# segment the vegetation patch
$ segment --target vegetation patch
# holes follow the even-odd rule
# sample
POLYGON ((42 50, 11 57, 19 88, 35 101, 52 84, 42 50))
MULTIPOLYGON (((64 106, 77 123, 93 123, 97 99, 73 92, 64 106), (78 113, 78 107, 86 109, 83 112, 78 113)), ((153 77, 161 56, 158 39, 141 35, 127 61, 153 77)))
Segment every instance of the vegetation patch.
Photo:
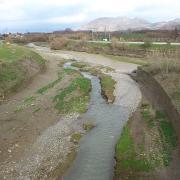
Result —
POLYGON ((130 129, 129 129, 128 125, 126 125, 123 130, 122 134, 116 145, 116 154, 115 159, 116 157, 115 175, 115 179, 117 179, 120 177, 122 177, 122 179, 136 178, 138 172, 148 171, 151 170, 151 167, 147 160, 142 157, 143 158, 139 158, 138 155, 135 150, 135 147, 133 139, 130 133, 130 129))
POLYGON ((167 118, 165 113, 159 111, 155 111, 148 103, 142 103, 141 107, 139 112, 132 116, 127 125, 125 126, 121 136, 117 143, 116 148, 116 152, 115 159, 116 157, 115 175, 115 179, 128 179, 126 178, 134 179, 138 179, 145 172, 150 174, 152 172, 157 169, 161 169, 169 166, 172 159, 172 152, 176 147, 176 137, 174 129, 171 123, 167 118), (141 126, 137 125, 141 124, 141 126))
POLYGON ((77 132, 77 133, 72 134, 71 138, 71 142, 72 142, 76 144, 78 144, 83 135, 82 134, 77 132))
POLYGON ((72 63, 72 66, 76 67, 81 69, 82 68, 86 67, 88 65, 86 63, 80 62, 76 62, 72 63))
POLYGON ((113 103, 115 99, 115 97, 113 93, 114 93, 115 85, 116 83, 114 79, 112 79, 112 77, 108 75, 101 74, 100 76, 100 80, 102 91, 102 95, 107 99, 108 103, 113 103))
POLYGON ((74 76, 78 75, 79 77, 80 73, 75 70, 69 68, 65 68, 65 69, 62 70, 64 71, 58 72, 58 78, 52 82, 37 90, 38 95, 39 94, 43 94, 47 92, 48 90, 52 88, 60 82, 61 82, 61 81, 65 75, 69 75, 74 74, 74 76))
POLYGON ((95 125, 89 122, 88 123, 84 123, 83 125, 83 129, 87 131, 89 131, 95 127, 95 125))
POLYGON ((22 104, 18 106, 17 107, 15 111, 16 113, 21 111, 30 106, 35 105, 33 103, 36 99, 36 97, 34 96, 29 96, 31 97, 27 97, 26 100, 25 98, 22 104))
POLYGON ((41 70, 45 63, 45 60, 40 56, 36 53, 26 48, 20 46, 12 45, 0 45, 0 99, 4 99, 6 95, 10 94, 10 93, 14 92, 26 82, 30 79, 32 78, 35 73, 35 72, 34 71, 31 75, 31 67, 27 64, 32 64, 37 67, 37 71, 36 73, 38 73, 38 68, 41 70))
MULTIPOLYGON (((109 75, 102 73, 103 68, 106 72, 109 71, 113 71, 113 69, 112 68, 108 68, 103 66, 97 67, 92 67, 85 63, 85 64, 83 62, 83 65, 85 65, 87 66, 82 66, 80 69, 81 71, 88 72, 92 75, 99 77, 100 81, 101 87, 102 96, 106 99, 108 103, 113 103, 115 99, 115 97, 113 93, 114 93, 116 81, 109 75)), ((74 66, 73 63, 72 65, 74 66)))
POLYGON ((45 62, 43 58, 38 54, 33 51, 32 51, 29 49, 22 46, 14 45, 8 45, 2 44, 4 45, 0 45, 0 59, 1 61, 6 63, 9 62, 9 63, 16 62, 20 60, 28 59, 32 59, 36 61, 39 64, 44 64, 45 62))
POLYGON ((87 109, 89 98, 89 93, 91 89, 91 81, 81 76, 77 78, 71 83, 71 84, 62 91, 61 91, 54 97, 54 101, 56 102, 55 108, 59 110, 59 112, 65 114, 65 113, 76 112, 82 113, 86 111, 87 109))
POLYGON ((63 73, 58 73, 58 79, 56 79, 56 80, 41 88, 37 90, 38 95, 39 94, 43 94, 48 91, 48 89, 52 88, 61 81, 63 77, 63 73))

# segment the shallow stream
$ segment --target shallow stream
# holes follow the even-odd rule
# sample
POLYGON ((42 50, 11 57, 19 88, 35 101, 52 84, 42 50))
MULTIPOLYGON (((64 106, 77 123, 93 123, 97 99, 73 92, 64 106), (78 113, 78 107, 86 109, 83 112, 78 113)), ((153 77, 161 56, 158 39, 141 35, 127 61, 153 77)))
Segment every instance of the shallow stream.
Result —
POLYGON ((129 116, 129 112, 128 108, 116 105, 111 104, 107 104, 105 100, 101 97, 101 88, 100 83, 98 78, 94 76, 90 76, 90 75, 86 73, 81 73, 86 77, 91 79, 92 87, 90 103, 88 111, 81 117, 86 121, 89 121, 95 124, 95 128, 94 128, 84 136, 80 142, 80 147, 76 158, 72 165, 64 176, 62 180, 109 180, 113 178, 113 168, 115 163, 114 158, 114 153, 115 145, 119 137, 123 127, 127 121, 129 116))

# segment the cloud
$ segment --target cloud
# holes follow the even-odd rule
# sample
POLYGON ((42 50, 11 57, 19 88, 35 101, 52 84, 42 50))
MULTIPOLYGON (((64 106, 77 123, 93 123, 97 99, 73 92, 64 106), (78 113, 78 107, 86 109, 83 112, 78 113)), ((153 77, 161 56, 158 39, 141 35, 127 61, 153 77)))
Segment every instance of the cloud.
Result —
POLYGON ((102 0, 0 0, 0 23, 1 27, 5 26, 17 28, 29 23, 32 26, 36 24, 45 24, 49 25, 56 24, 65 24, 69 26, 74 26, 74 24, 82 24, 83 22, 87 22, 93 19, 98 17, 111 16, 123 16, 138 17, 145 18, 150 21, 154 21, 169 20, 175 18, 180 18, 180 13, 179 9, 180 5, 180 0, 112 0, 108 1, 102 0))
POLYGON ((62 16, 50 18, 44 21, 44 22, 54 24, 61 23, 66 24, 75 23, 79 23, 83 22, 86 18, 86 15, 82 13, 78 14, 65 16, 62 16))

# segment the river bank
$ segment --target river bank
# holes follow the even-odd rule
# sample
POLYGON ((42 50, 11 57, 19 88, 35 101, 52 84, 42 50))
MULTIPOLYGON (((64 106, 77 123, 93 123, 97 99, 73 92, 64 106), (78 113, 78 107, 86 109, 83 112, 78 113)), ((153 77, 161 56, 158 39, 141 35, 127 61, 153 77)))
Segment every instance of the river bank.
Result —
MULTIPOLYGON (((7 102, 0 107, 1 113, 1 120, 4 122, 2 134, 3 134, 2 142, 4 145, 1 151, 2 157, 6 157, 1 164, 1 178, 18 178, 33 177, 33 179, 42 177, 48 179, 53 177, 52 174, 54 167, 59 167, 59 172, 75 147, 77 148, 77 143, 72 142, 71 135, 77 132, 84 133, 83 125, 83 121, 79 118, 79 114, 71 114, 64 117, 59 116, 56 109, 54 107, 53 102, 51 97, 55 95, 59 89, 61 92, 75 77, 68 76, 61 81, 57 80, 57 74, 65 56, 68 60, 72 59, 88 61, 94 66, 101 65, 114 67, 116 72, 108 72, 117 82, 115 86, 115 91, 114 95, 116 96, 114 103, 116 107, 122 107, 117 111, 127 109, 127 114, 121 119, 125 124, 129 111, 136 107, 140 99, 140 92, 136 84, 129 76, 123 73, 129 73, 138 67, 136 65, 118 62, 111 62, 111 59, 100 56, 84 54, 80 55, 71 55, 71 52, 63 53, 65 52, 53 52, 45 48, 36 47, 36 51, 42 55, 47 61, 47 69, 45 73, 37 76, 27 88, 21 91, 14 96, 7 102), (42 92, 42 94, 36 94, 36 92, 42 92), (125 99, 122 101, 119 99, 125 99)), ((113 161, 114 150, 111 146, 110 160, 113 161)), ((112 171, 107 171, 112 175, 113 169, 111 162, 110 164, 112 171)), ((97 131, 99 127, 95 127, 93 130, 97 131)), ((92 121, 86 119, 88 123, 92 121)), ((111 143, 115 144, 115 140, 111 143)))

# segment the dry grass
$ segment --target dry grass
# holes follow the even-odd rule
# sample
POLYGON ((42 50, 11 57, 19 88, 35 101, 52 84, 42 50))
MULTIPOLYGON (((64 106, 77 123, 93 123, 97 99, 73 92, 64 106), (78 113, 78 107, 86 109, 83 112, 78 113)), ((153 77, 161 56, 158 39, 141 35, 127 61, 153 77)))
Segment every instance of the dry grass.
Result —
POLYGON ((180 52, 178 51, 176 51, 173 58, 170 56, 172 56, 170 52, 168 53, 163 54, 159 52, 154 52, 154 54, 149 57, 150 61, 148 62, 151 62, 148 66, 144 66, 145 71, 146 70, 153 75, 155 75, 161 73, 163 77, 165 77, 169 74, 173 72, 178 73, 180 73, 180 52))
POLYGON ((67 38, 60 37, 58 38, 53 39, 53 41, 51 41, 50 45, 51 49, 58 50, 63 49, 68 45, 69 41, 67 38))

